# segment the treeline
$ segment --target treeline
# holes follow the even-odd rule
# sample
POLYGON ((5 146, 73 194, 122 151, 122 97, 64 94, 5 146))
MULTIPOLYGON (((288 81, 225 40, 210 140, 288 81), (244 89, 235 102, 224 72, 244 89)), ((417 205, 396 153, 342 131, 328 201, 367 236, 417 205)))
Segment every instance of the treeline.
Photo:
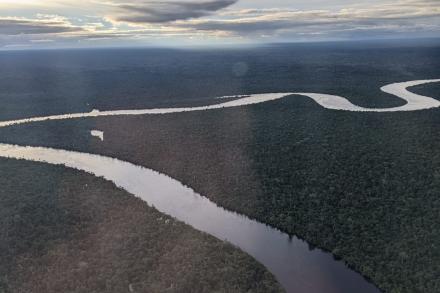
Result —
POLYGON ((306 239, 311 244, 329 250, 366 276, 386 292, 436 292, 440 290, 440 284, 437 277, 440 258, 436 246, 440 245, 440 219, 437 214, 440 207, 440 135, 438 110, 404 113, 354 113, 324 110, 305 98, 293 97, 280 101, 242 108, 159 116, 102 118, 77 121, 51 122, 0 130, 1 137, 10 142, 58 147, 108 155, 149 167, 178 179, 219 204, 306 239), (105 132, 105 141, 101 142, 89 136, 88 129, 99 129, 105 132))
POLYGON ((0 159, 0 223, 0 292, 9 293, 31 292, 35 293, 66 292, 264 292, 283 292, 274 277, 261 265, 235 247, 195 230, 188 226, 160 213, 140 200, 116 188, 110 183, 90 175, 60 167, 21 161, 0 159))

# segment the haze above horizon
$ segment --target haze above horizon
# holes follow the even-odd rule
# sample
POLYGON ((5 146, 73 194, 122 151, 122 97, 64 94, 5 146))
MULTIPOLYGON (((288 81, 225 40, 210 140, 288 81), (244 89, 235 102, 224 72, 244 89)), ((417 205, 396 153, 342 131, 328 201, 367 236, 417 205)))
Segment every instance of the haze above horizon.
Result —
POLYGON ((221 46, 232 44, 241 45, 277 42, 301 42, 409 38, 431 38, 440 36, 440 2, 436 0, 374 0, 370 1, 348 0, 327 1, 319 0, 300 0, 296 1, 280 0, 269 1, 259 0, 128 0, 56 0, 52 1, 38 0, 1 0, 0 5, 0 49, 125 47, 126 46, 165 46, 176 47, 186 45, 221 46))

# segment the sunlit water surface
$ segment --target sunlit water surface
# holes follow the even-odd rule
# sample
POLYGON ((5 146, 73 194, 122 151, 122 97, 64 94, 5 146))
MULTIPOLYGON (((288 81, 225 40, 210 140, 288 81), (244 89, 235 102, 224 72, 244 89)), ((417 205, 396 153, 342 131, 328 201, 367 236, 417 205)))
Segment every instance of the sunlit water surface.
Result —
POLYGON ((277 230, 241 215, 225 210, 176 180, 152 170, 126 162, 102 156, 54 149, 34 147, 25 147, 0 144, 0 152, 3 157, 16 158, 65 166, 88 172, 113 182, 119 187, 139 197, 160 211, 186 223, 201 231, 206 232, 220 239, 225 240, 239 247, 263 264, 272 272, 288 292, 308 293, 367 292, 380 292, 372 284, 368 282, 359 274, 353 271, 340 261, 335 260, 330 253, 326 253, 318 249, 311 250, 307 243, 295 237, 291 238, 287 235, 277 230))
MULTIPOLYGON (((66 166, 87 172, 114 182, 117 186, 141 198, 160 211, 186 223, 199 230, 236 245, 266 266, 289 292, 305 293, 380 292, 377 288, 366 280, 361 275, 350 269, 343 262, 335 260, 331 254, 317 249, 310 250, 307 243, 295 237, 291 238, 287 235, 277 230, 241 215, 225 210, 176 180, 152 170, 123 161, 98 155, 39 147, 28 147, 0 144, 0 156, 4 157, 34 161, 66 166)), ((88 117, 127 115, 166 114, 182 112, 201 111, 256 104, 275 100, 292 95, 306 95, 325 108, 338 110, 383 112, 394 111, 412 111, 440 107, 440 102, 432 98, 408 92, 407 87, 440 81, 440 79, 414 81, 392 84, 382 87, 382 91, 395 95, 405 100, 406 104, 400 107, 375 109, 359 107, 342 97, 332 95, 313 93, 285 93, 257 94, 245 96, 237 96, 237 100, 201 107, 106 111, 94 110, 90 112, 39 117, 1 122, 0 127, 4 127, 19 124, 50 120, 59 120, 88 117)), ((89 134, 103 140, 104 132, 93 129, 89 134)))

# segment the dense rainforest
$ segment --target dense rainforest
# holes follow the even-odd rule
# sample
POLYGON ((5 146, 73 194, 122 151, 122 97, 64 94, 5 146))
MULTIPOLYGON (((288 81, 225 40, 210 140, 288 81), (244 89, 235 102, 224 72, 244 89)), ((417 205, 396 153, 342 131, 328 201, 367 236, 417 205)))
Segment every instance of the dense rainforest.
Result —
MULTIPOLYGON (((46 122, 0 129, 2 141, 27 145, 40 145, 103 154, 146 166, 174 177, 226 208, 242 213, 305 239, 312 244, 328 250, 371 279, 386 292, 434 292, 439 290, 437 265, 440 261, 440 256, 435 248, 440 240, 438 211, 440 207, 440 154, 440 135, 438 110, 403 113, 355 113, 325 110, 303 97, 291 97, 284 100, 242 108, 168 115, 132 117, 118 117, 46 122), (89 134, 90 129, 100 129, 106 134, 103 143, 89 134)), ((418 90, 433 96, 439 88, 431 84, 418 90)))
MULTIPOLYGON (((0 142, 53 147, 107 155, 148 167, 174 177, 225 208, 239 212, 307 240, 312 245, 328 250, 370 279, 385 292, 398 293, 440 292, 439 272, 440 210, 440 113, 438 109, 404 113, 356 113, 326 110, 305 97, 292 96, 282 100, 241 108, 157 116, 117 117, 44 122, 0 129, 0 142), (90 136, 91 129, 104 131, 104 142, 90 136)), ((99 110, 211 104, 215 96, 272 92, 317 92, 344 96, 354 103, 362 106, 387 107, 402 105, 402 100, 383 93, 379 88, 388 83, 440 77, 439 45, 393 46, 364 44, 348 45, 320 45, 270 46, 249 50, 200 51, 154 50, 63 51, 52 53, 12 53, 14 57, 0 55, 1 120, 42 115, 99 110)), ((434 84, 411 89, 421 94, 440 98, 439 85, 434 84)))
POLYGON ((56 166, 20 161, 1 159, 0 164, 0 264, 0 293, 113 292, 282 292, 274 277, 261 265, 238 249, 160 213, 142 201, 116 188, 113 184, 84 173, 56 166))

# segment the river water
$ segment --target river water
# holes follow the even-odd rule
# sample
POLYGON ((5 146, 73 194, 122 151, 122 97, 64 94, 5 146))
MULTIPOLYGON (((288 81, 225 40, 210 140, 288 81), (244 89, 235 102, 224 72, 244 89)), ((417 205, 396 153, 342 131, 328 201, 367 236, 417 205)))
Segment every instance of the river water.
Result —
POLYGON ((62 165, 84 171, 106 179, 132 194, 139 197, 160 211, 188 224, 197 229, 229 242, 245 251, 269 269, 288 292, 303 293, 367 293, 380 292, 377 288, 366 280, 359 274, 347 267, 343 262, 335 260, 331 254, 318 249, 310 250, 307 243, 295 237, 289 239, 288 235, 266 225, 233 212, 227 211, 176 180, 152 170, 123 161, 98 155, 38 147, 25 147, 12 145, 0 144, 0 156, 10 158, 21 159, 58 165, 62 165))
MULTIPOLYGON (((307 243, 295 237, 291 238, 278 230, 241 215, 225 210, 176 180, 152 170, 116 159, 96 155, 39 147, 28 147, 0 144, 0 157, 20 159, 61 165, 90 173, 113 182, 119 187, 142 199, 162 212, 188 224, 197 229, 229 242, 242 249, 268 268, 276 277, 288 292, 303 293, 365 293, 380 292, 376 287, 356 272, 347 267, 343 262, 334 259, 331 254, 318 249, 311 250, 307 243)), ((325 108, 334 110, 382 112, 411 111, 440 107, 438 100, 409 92, 406 88, 427 83, 440 82, 440 78, 431 80, 420 80, 390 84, 380 89, 386 93, 398 96, 406 101, 405 105, 392 108, 365 108, 354 105, 343 97, 325 94, 311 93, 277 93, 240 96, 235 100, 208 106, 181 108, 167 108, 132 110, 103 111, 96 110, 86 113, 79 113, 30 118, 0 122, 0 127, 50 120, 58 120, 91 117, 130 115, 167 114, 183 112, 202 111, 257 104, 275 100, 292 95, 300 95, 307 96, 325 108)), ((104 140, 104 134, 97 130, 92 130, 90 134, 104 140)))

